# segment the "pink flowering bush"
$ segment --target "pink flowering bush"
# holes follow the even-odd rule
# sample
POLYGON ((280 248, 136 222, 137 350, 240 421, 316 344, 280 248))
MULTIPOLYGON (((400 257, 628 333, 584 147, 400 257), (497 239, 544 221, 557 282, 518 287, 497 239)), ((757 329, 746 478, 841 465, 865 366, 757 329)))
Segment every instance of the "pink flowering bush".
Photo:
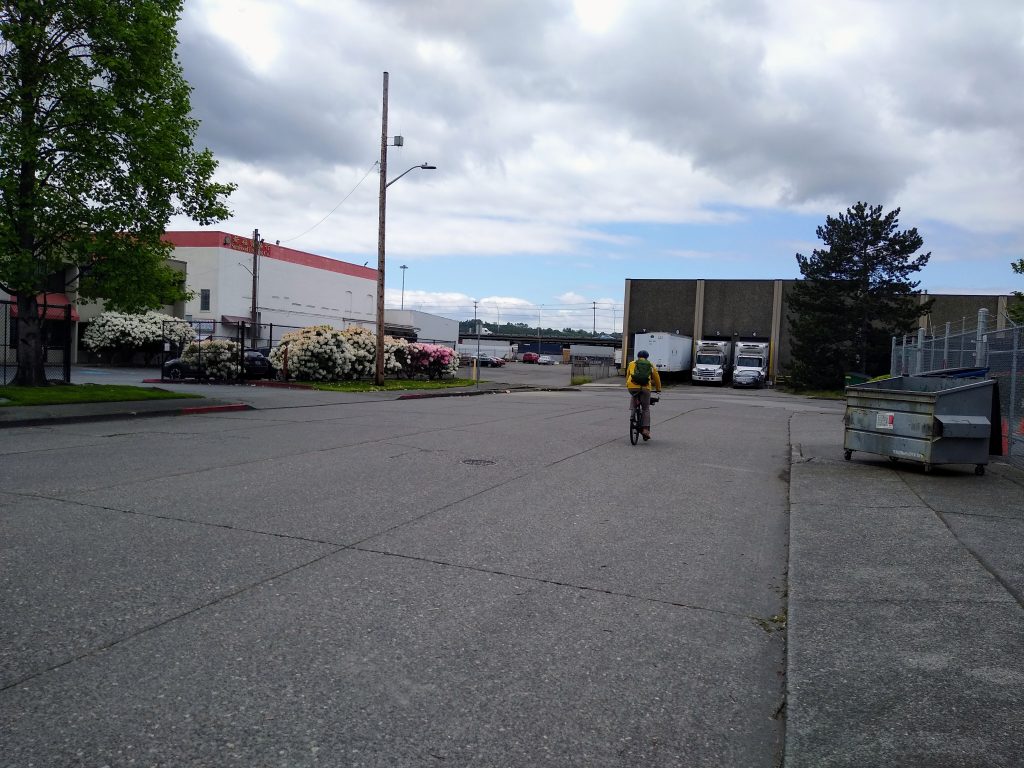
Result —
POLYGON ((452 348, 440 345, 421 343, 408 344, 407 350, 408 362, 406 371, 410 375, 427 375, 430 379, 447 378, 453 378, 457 374, 459 363, 458 353, 452 348))

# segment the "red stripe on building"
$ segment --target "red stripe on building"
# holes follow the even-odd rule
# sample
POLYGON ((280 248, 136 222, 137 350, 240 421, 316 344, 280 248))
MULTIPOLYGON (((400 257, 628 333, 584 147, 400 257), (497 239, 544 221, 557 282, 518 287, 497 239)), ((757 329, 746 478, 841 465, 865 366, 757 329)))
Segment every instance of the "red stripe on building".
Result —
MULTIPOLYGON (((260 252, 264 257, 326 271, 353 276, 376 281, 378 270, 269 243, 264 241, 260 252)), ((253 239, 219 231, 174 231, 164 233, 162 239, 177 247, 199 247, 224 248, 252 254, 253 250, 253 239)))

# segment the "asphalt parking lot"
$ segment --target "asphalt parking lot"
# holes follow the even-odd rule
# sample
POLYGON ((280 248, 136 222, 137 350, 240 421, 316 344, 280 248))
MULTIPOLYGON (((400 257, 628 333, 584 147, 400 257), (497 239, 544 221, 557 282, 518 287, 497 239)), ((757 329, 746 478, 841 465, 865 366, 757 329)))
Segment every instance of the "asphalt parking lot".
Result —
POLYGON ((664 398, 654 442, 634 448, 628 443, 625 398, 618 389, 582 392, 526 391, 466 398, 294 402, 291 391, 275 392, 281 405, 244 413, 6 430, 0 507, 5 517, 2 721, 4 752, 11 765, 220 765, 567 765, 773 765, 782 748, 783 637, 770 623, 783 607, 786 554, 786 411, 767 409, 754 413, 758 438, 736 447, 707 404, 664 398), (755 472, 729 470, 738 449, 755 472), (751 483, 760 488, 758 506, 747 506, 751 483))
MULTIPOLYGON (((955 467, 924 472, 869 457, 842 459, 842 405, 763 390, 670 386, 654 411, 654 441, 630 446, 621 379, 580 388, 506 385, 481 395, 400 400, 395 393, 333 393, 251 386, 172 385, 250 405, 246 411, 5 427, 0 436, 0 753, 3 765, 710 766, 1017 765, 1024 746, 1021 646, 1024 642, 1024 561, 1017 546, 1024 522, 1024 475, 996 460, 983 478, 955 467)), ((145 377, 146 373, 81 370, 76 377, 145 377)))

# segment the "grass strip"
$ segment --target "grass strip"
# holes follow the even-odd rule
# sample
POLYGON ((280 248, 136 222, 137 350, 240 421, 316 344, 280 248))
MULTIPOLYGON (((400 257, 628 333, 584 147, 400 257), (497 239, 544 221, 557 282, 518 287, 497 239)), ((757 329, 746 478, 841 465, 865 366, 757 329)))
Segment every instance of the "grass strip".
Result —
POLYGON ((0 407, 53 405, 85 403, 139 401, 191 398, 201 398, 201 395, 173 392, 157 388, 125 385, 112 385, 90 384, 68 385, 61 384, 41 387, 0 386, 0 407))

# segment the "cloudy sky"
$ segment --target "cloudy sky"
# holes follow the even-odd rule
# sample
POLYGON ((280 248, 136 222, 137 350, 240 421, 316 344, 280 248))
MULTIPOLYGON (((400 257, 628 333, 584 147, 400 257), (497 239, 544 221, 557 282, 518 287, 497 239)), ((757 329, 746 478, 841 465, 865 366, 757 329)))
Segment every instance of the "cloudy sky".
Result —
MULTIPOLYGON (((256 228, 272 243, 375 266, 383 73, 390 72, 389 135, 403 135, 405 146, 388 150, 388 178, 426 161, 438 170, 415 170, 387 190, 388 306, 398 306, 405 263, 405 306, 461 318, 472 317, 475 299, 484 318, 589 328, 603 329, 620 328, 625 278, 793 278, 799 275, 794 254, 815 248, 817 226, 859 200, 902 209, 901 226, 918 228, 933 259, 920 275, 922 288, 938 293, 1000 293, 1024 287, 1008 264, 1024 255, 1024 5, 1018 0, 253 0, 188 0, 179 28, 181 61, 193 88, 193 112, 202 122, 198 142, 215 150, 222 179, 236 182, 232 219, 215 227, 244 235, 256 228)), ((196 228, 180 219, 173 228, 196 228)))

